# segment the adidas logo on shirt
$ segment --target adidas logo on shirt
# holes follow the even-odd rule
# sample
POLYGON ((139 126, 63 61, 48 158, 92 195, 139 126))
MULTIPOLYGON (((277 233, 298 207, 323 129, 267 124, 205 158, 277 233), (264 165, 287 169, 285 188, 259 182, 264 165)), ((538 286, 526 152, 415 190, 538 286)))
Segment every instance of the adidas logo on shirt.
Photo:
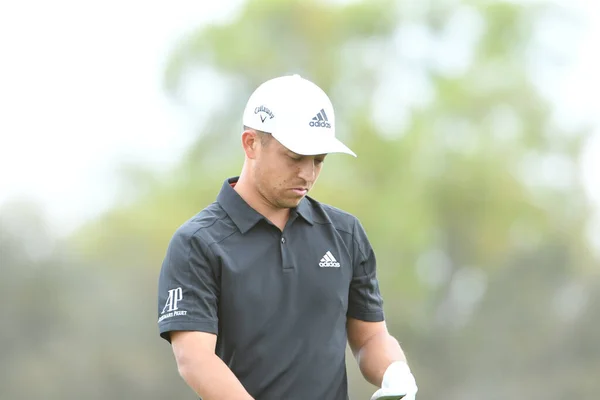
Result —
POLYGON ((328 252, 320 259, 319 266, 323 268, 329 267, 338 268, 340 267, 340 263, 336 260, 330 251, 326 251, 328 252))
POLYGON ((324 109, 321 109, 319 113, 314 117, 312 119, 309 124, 309 126, 314 127, 318 127, 331 128, 331 124, 329 123, 328 118, 326 114, 324 109))

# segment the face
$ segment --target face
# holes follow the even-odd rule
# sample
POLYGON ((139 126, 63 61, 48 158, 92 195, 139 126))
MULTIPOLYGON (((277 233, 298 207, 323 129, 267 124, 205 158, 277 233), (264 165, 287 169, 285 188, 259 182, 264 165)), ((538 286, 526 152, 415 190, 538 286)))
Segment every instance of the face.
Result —
POLYGON ((314 185, 319 175, 325 159, 326 154, 310 156, 299 155, 289 150, 272 137, 267 136, 263 142, 259 141, 252 164, 252 169, 256 188, 261 197, 276 208, 292 208, 297 206, 302 199, 314 185))

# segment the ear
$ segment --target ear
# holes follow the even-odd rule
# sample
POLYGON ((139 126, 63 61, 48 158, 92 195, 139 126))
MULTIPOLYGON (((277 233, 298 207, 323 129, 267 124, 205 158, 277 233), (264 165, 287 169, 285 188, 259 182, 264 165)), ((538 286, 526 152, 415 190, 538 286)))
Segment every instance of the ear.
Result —
POLYGON ((242 146, 247 158, 251 159, 255 159, 257 156, 257 151, 260 144, 260 139, 258 135, 255 131, 251 130, 245 130, 242 134, 241 138, 242 146))

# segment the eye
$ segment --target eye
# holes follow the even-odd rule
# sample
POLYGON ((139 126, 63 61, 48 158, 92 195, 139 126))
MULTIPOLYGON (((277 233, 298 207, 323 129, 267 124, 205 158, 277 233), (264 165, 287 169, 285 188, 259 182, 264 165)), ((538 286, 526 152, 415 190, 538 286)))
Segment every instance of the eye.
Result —
POLYGON ((322 162, 323 164, 325 160, 323 159, 319 159, 315 158, 314 161, 315 165, 317 165, 317 166, 322 164, 322 162))
POLYGON ((302 158, 302 156, 298 155, 288 154, 288 157, 293 160, 296 161, 300 161, 302 158))

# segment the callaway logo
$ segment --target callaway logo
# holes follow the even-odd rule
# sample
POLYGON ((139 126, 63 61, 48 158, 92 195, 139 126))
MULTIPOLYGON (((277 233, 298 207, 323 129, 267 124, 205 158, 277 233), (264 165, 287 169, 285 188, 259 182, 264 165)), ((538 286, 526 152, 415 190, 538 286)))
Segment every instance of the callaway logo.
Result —
POLYGON ((321 109, 319 113, 314 117, 312 119, 309 124, 309 126, 314 127, 318 127, 331 128, 331 124, 329 123, 328 118, 326 114, 324 109, 321 109))
POLYGON ((268 115, 270 119, 274 118, 274 115, 269 108, 268 108, 263 105, 260 106, 255 108, 255 114, 257 114, 261 113, 259 116, 262 122, 264 123, 268 115))

